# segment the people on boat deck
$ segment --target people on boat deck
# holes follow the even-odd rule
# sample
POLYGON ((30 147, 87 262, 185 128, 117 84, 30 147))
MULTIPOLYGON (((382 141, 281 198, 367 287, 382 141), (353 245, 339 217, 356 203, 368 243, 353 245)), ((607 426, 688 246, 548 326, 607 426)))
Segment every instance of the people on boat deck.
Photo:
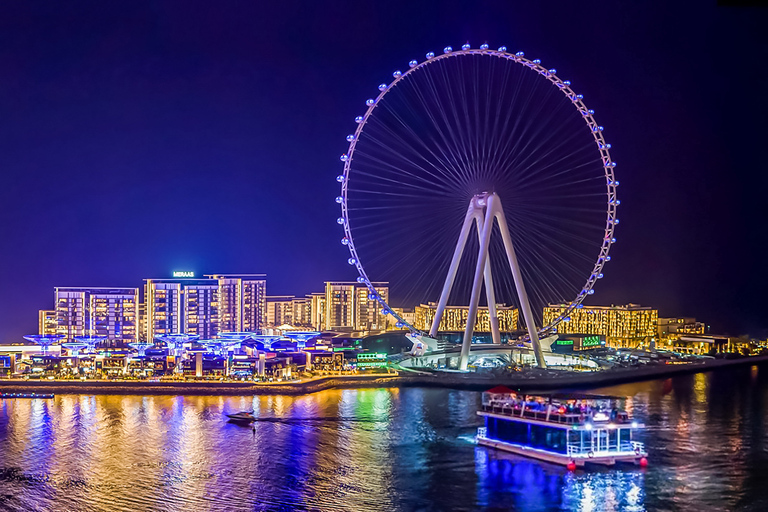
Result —
POLYGON ((505 408, 512 407, 517 410, 524 408, 526 411, 537 412, 546 412, 549 410, 549 415, 579 415, 580 421, 593 420, 597 413, 601 413, 608 417, 611 422, 622 423, 629 420, 628 414, 624 411, 616 407, 603 407, 599 403, 594 405, 586 401, 578 400, 570 400, 563 404, 558 402, 546 401, 544 399, 532 400, 527 400, 516 395, 512 395, 501 400, 491 399, 489 405, 505 408))

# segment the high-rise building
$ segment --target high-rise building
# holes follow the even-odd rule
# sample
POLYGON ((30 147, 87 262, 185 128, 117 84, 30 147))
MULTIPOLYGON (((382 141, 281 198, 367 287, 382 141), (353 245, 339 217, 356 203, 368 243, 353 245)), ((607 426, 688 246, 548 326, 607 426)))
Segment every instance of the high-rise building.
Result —
POLYGON ((185 284, 182 289, 183 309, 183 332, 192 335, 197 335, 201 339, 209 339, 215 336, 220 332, 219 323, 219 283, 215 280, 208 280, 185 284))
POLYGON ((219 285, 217 280, 188 278, 178 278, 174 279, 146 279, 144 289, 144 301, 146 340, 152 341, 159 335, 182 332, 208 338, 216 336, 219 331, 219 285))
MULTIPOLYGON (((642 307, 636 304, 630 304, 621 306, 586 306, 572 310, 566 319, 559 324, 558 330, 562 333, 600 335, 605 336, 608 345, 616 347, 628 347, 633 348, 651 339, 657 335, 658 318, 658 310, 648 307, 642 307)), ((552 322, 562 314, 568 305, 550 305, 544 308, 543 317, 544 325, 552 322)))
POLYGON ((297 297, 292 300, 292 316, 293 320, 292 324, 296 327, 304 327, 308 328, 312 327, 312 320, 311 297, 297 297))
MULTIPOLYGON (((381 307, 377 299, 369 297, 369 291, 367 287, 355 282, 326 282, 324 329, 342 331, 374 331, 386 329, 386 317, 381 314, 381 307)), ((376 282, 371 283, 377 294, 388 300, 388 282, 376 282)))
POLYGON ((325 329, 325 304, 326 296, 325 292, 316 292, 318 293, 313 293, 308 296, 310 300, 310 324, 314 330, 321 330, 325 329))
POLYGON ((39 310, 39 315, 38 319, 39 323, 39 327, 38 332, 42 335, 51 335, 56 334, 56 329, 57 325, 56 320, 56 310, 39 310))
POLYGON ((106 336, 106 343, 111 346, 123 346, 127 343, 136 341, 138 333, 138 313, 139 293, 138 288, 116 288, 96 287, 92 288, 74 287, 57 287, 54 292, 55 296, 56 333, 65 336, 67 340, 71 340, 76 336, 93 335, 106 336))
MULTIPOLYGON (((380 303, 376 299, 372 297, 367 287, 358 285, 356 289, 354 319, 355 331, 382 331, 387 329, 387 320, 388 316, 381 313, 382 308, 380 303)), ((372 283, 375 292, 382 297, 385 302, 389 301, 388 288, 388 283, 372 283)))
MULTIPOLYGON (((439 326, 437 331, 464 331, 469 317, 469 306, 446 306, 439 326)), ((414 327, 426 332, 430 330, 437 310, 437 303, 431 302, 416 307, 414 313, 414 327)), ((518 329, 518 311, 515 307, 497 304, 496 309, 499 322, 499 330, 503 332, 511 332, 518 329)), ((490 332, 491 328, 489 311, 487 306, 479 306, 477 313, 474 331, 490 332)))
POLYGON ((219 290, 219 330, 223 332, 258 332, 266 325, 266 276, 262 274, 212 274, 205 277, 218 280, 219 290))
POLYGON ((285 296, 266 296, 266 325, 272 328, 276 328, 286 324, 293 325, 293 301, 296 297, 289 294, 285 296))

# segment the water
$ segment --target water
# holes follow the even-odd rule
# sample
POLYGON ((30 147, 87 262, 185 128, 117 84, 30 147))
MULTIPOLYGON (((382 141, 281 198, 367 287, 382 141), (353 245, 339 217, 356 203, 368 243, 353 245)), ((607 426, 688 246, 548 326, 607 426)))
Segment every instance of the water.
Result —
POLYGON ((645 471, 634 467, 570 473, 563 468, 511 456, 474 445, 471 438, 480 422, 476 414, 480 393, 438 389, 394 389, 332 390, 301 397, 163 397, 60 395, 53 401, 7 400, 0 401, 0 510, 160 510, 352 510, 574 510, 587 511, 768 510, 768 449, 766 439, 768 368, 749 367, 598 390, 628 397, 628 407, 649 426, 642 437, 650 453, 650 465, 645 471), (262 418, 254 430, 224 421, 221 414, 253 409, 262 418))

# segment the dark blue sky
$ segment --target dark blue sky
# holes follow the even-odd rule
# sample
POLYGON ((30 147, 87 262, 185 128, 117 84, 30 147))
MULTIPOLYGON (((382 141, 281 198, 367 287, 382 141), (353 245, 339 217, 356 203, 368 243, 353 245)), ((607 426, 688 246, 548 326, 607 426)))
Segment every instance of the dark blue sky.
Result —
POLYGON ((37 310, 52 307, 53 286, 140 286, 142 278, 168 276, 171 270, 267 273, 269 294, 301 294, 321 289, 324 279, 353 279, 335 220, 339 155, 347 148, 344 139, 378 84, 428 51, 462 43, 504 45, 553 65, 586 96, 613 147, 622 186, 619 239, 592 304, 637 302, 658 307, 662 315, 691 315, 710 323, 716 331, 757 334, 768 325, 766 250, 766 142, 768 63, 767 10, 662 2, 272 2, 4 2, 0 7, 0 162, 4 179, 0 194, 1 264, 0 343, 36 330, 37 310))

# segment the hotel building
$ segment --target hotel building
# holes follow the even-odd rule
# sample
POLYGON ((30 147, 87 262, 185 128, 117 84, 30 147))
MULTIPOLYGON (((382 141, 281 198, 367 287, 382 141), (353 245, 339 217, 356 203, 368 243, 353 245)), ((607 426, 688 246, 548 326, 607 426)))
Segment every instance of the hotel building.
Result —
MULTIPOLYGON (((605 336, 607 344, 614 347, 634 348, 652 340, 657 335, 658 321, 658 310, 648 307, 642 307, 636 304, 629 304, 622 306, 585 306, 571 311, 568 318, 560 323, 558 330, 562 333, 597 335, 605 336)), ((549 305, 543 309, 543 320, 545 325, 551 322, 563 313, 567 305, 549 305)))
MULTIPOLYGON (((55 299, 55 334, 65 335, 66 341, 72 341, 75 336, 93 335, 106 336, 106 345, 114 347, 123 346, 128 343, 136 341, 138 334, 138 316, 139 288, 104 288, 58 287, 54 289, 55 299)), ((50 331, 50 314, 41 313, 41 333, 45 330, 50 331), (44 316, 49 317, 46 325, 44 316)))
POLYGON ((258 332, 266 325, 266 276, 262 274, 213 274, 205 276, 218 281, 219 297, 219 332, 258 332))
POLYGON ((38 320, 39 326, 38 333, 42 335, 51 335, 56 334, 56 310, 39 310, 39 316, 38 320))
POLYGON ((180 278, 182 279, 146 279, 144 287, 144 306, 145 316, 144 323, 147 341, 154 341, 158 335, 182 332, 199 336, 203 339, 216 336, 219 331, 218 319, 219 297, 218 281, 210 279, 180 278))
POLYGON ((294 315, 294 310, 293 303, 295 296, 289 295, 284 296, 266 296, 266 325, 271 328, 277 328, 283 325, 293 325, 294 315))
MULTIPOLYGON (((325 312, 322 330, 346 331, 382 331, 387 329, 387 317, 381 313, 381 307, 378 301, 369 297, 369 291, 367 287, 355 282, 325 282, 325 312)), ((374 291, 388 301, 388 282, 376 282, 372 284, 374 291)))
POLYGON ((325 302, 326 296, 325 292, 316 292, 318 293, 313 293, 308 296, 310 300, 310 324, 314 330, 323 330, 325 323, 325 302))
MULTIPOLYGON (((469 317, 469 306, 446 306, 439 326, 437 331, 464 331, 469 317)), ((416 307, 414 313, 414 327, 426 332, 430 330, 437 310, 437 303, 431 302, 416 307)), ((499 329, 503 332, 510 332, 518 329, 518 310, 514 307, 501 304, 496 306, 499 323, 499 329)), ((475 327, 475 331, 486 332, 491 332, 489 308, 480 306, 477 311, 475 327)))

